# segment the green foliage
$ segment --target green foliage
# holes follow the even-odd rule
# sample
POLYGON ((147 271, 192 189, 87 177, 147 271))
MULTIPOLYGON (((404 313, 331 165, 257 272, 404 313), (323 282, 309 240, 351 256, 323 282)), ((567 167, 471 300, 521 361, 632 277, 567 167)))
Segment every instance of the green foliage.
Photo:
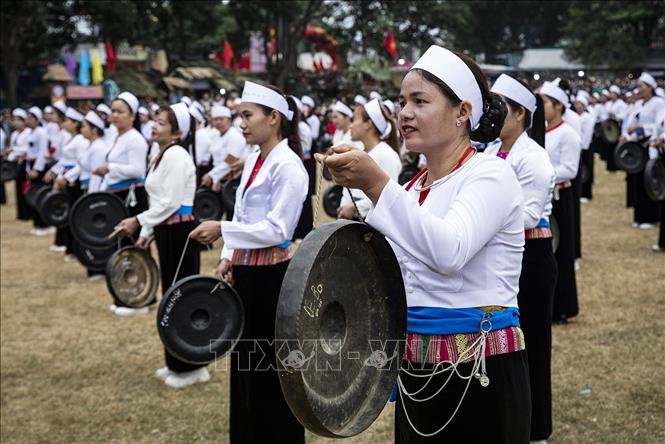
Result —
POLYGON ((566 47, 566 52, 571 58, 578 59, 587 64, 597 66, 607 65, 613 68, 625 67, 631 62, 643 56, 654 39, 658 38, 662 39, 665 32, 665 3, 661 0, 647 0, 643 1, 575 1, 569 10, 565 31, 569 41, 566 47))

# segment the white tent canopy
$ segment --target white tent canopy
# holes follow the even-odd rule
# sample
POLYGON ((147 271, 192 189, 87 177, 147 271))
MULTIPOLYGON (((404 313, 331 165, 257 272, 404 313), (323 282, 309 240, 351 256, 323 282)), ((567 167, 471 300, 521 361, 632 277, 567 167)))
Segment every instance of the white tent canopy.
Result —
POLYGON ((518 66, 520 70, 528 71, 541 70, 575 70, 585 68, 582 64, 567 60, 564 54, 564 49, 554 48, 544 48, 542 49, 528 49, 523 52, 523 57, 518 66))

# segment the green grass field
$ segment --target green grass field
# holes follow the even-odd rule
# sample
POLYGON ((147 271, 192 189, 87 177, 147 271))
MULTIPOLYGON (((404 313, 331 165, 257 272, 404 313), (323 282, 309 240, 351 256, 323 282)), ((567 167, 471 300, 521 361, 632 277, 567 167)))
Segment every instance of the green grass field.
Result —
MULTIPOLYGON (((47 251, 53 236, 40 237, 29 236, 30 224, 15 221, 13 200, 1 208, 1 287, 1 366, 1 442, 6 443, 218 443, 228 442, 228 374, 221 363, 216 370, 211 366, 211 382, 181 390, 170 389, 152 375, 163 364, 162 347, 155 328, 154 310, 147 316, 120 318, 109 312, 110 297, 103 282, 88 283, 84 269, 77 263, 63 263, 62 254, 47 251)), ((594 202, 583 206, 583 268, 578 274, 581 314, 572 323, 554 328, 553 365, 554 431, 549 443, 665 443, 665 314, 665 255, 649 251, 657 236, 656 230, 643 231, 630 228, 632 215, 625 207, 624 174, 604 175, 597 164, 594 202), (589 388, 591 394, 579 394, 589 388)), ((389 404, 371 429, 345 443, 392 443, 393 405, 389 404)), ((202 253, 202 273, 211 272, 218 256, 218 251, 202 253)), ((308 443, 338 443, 308 434, 308 443)))

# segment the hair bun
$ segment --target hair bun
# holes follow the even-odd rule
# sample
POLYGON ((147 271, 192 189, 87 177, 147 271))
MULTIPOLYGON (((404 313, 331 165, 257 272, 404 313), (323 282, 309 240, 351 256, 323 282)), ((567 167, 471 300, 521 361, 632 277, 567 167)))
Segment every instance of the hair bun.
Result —
POLYGON ((507 112, 505 104, 497 94, 493 93, 492 92, 487 109, 481 117, 478 128, 470 133, 470 137, 472 140, 483 143, 487 143, 492 141, 499 137, 507 112))

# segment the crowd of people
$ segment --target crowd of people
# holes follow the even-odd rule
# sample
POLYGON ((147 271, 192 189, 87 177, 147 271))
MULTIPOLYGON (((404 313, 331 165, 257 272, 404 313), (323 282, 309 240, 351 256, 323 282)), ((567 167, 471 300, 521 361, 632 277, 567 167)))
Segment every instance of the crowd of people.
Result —
MULTIPOLYGON (((240 95, 212 102, 208 96, 167 105, 141 100, 131 92, 122 92, 110 104, 100 103, 92 109, 78 109, 61 101, 46 107, 15 108, 2 122, 2 158, 18 163, 15 191, 17 219, 32 222, 31 235, 55 235, 51 251, 64 253, 64 261, 75 261, 72 227, 50 228, 24 198, 29 187, 44 183, 75 198, 100 190, 118 195, 130 213, 115 229, 142 249, 156 243, 163 294, 175 279, 200 273, 200 247, 224 239, 216 276, 232 284, 245 303, 246 320, 243 338, 273 340, 277 301, 286 269, 296 250, 294 243, 313 229, 312 200, 317 181, 315 161, 325 162, 336 183, 345 187, 337 217, 365 221, 387 237, 399 262, 407 296, 407 345, 397 386, 395 417, 395 442, 450 442, 544 443, 552 433, 551 338, 553 323, 565 323, 579 313, 576 275, 582 259, 580 205, 592 201, 593 176, 582 179, 582 171, 593 172, 594 160, 605 159, 608 173, 615 173, 614 150, 594 129, 609 118, 621 128, 620 142, 639 141, 652 157, 663 156, 665 145, 665 101, 662 89, 648 72, 595 93, 568 79, 547 80, 534 91, 523 80, 503 74, 491 85, 475 62, 463 54, 432 45, 404 77, 398 98, 384 99, 378 92, 340 97, 291 96, 274 87, 246 82, 240 95), (197 188, 207 187, 220 194, 224 182, 240 178, 234 210, 219 220, 198 222, 192 212, 197 188), (417 164, 421 171, 411 178, 399 177, 404 165, 417 164), (558 232, 558 248, 552 249, 553 231, 558 232), (478 427, 479 412, 483 412, 484 427, 478 427)), ((230 442, 305 441, 304 429, 287 406, 275 371, 239 371, 252 350, 242 342, 232 357, 230 442)), ((653 252, 665 251, 665 203, 651 200, 644 189, 643 172, 627 175, 627 204, 633 208, 636 229, 661 229, 653 252)), ((183 362, 165 350, 165 366, 155 372, 169 387, 183 387, 210 379, 206 367, 183 362)), ((109 309, 117 316, 146 315, 155 301, 135 309, 115 301, 109 309)), ((88 270, 89 280, 104 279, 101 273, 88 270)))

